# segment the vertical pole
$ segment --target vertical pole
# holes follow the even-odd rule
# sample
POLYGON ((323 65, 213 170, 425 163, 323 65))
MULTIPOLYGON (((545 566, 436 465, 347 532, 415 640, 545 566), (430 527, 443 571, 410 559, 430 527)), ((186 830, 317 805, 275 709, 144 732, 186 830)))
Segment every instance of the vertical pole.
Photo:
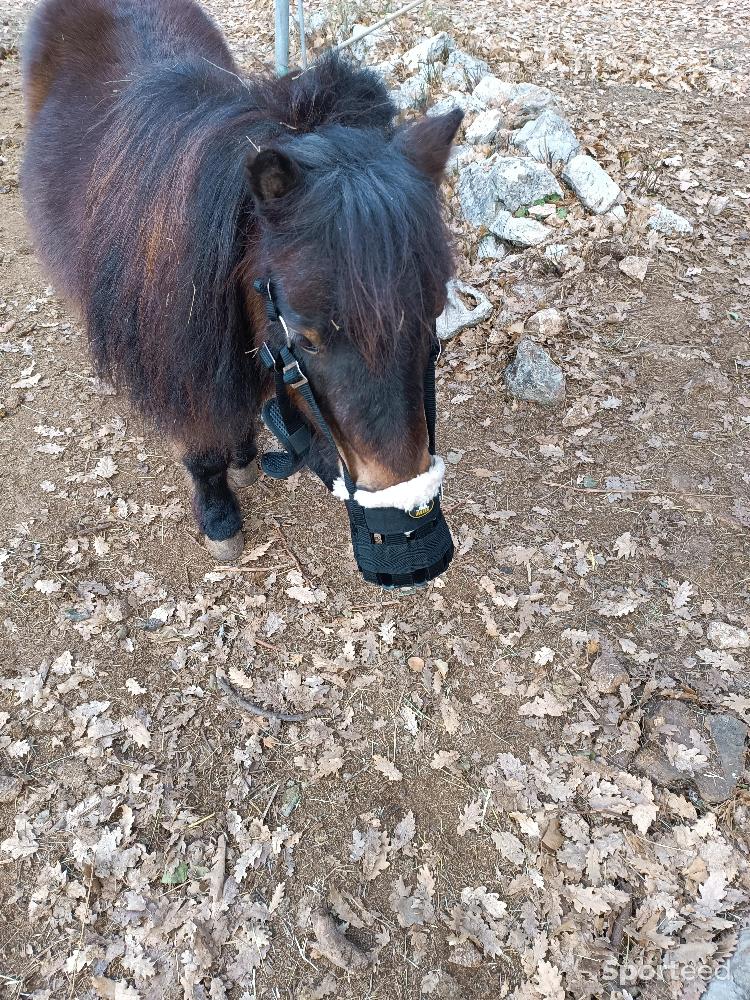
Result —
POLYGON ((289 0, 275 0, 275 66, 277 75, 282 76, 288 72, 289 43, 289 0))
POLYGON ((299 26, 300 40, 301 66, 303 70, 307 70, 306 40, 305 29, 304 0, 297 0, 298 22, 299 26))

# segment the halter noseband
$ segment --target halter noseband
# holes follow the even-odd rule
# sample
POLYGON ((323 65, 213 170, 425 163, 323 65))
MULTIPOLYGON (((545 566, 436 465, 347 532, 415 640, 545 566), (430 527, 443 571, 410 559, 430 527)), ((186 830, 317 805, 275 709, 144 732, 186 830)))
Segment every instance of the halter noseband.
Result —
MULTIPOLYGON (((358 490, 338 449, 332 433, 320 410, 300 360, 295 353, 288 327, 277 306, 271 281, 258 279, 254 284, 255 290, 264 297, 268 324, 281 324, 287 342, 275 353, 266 340, 259 353, 261 363, 274 374, 275 397, 264 405, 261 415, 264 424, 280 442, 283 450, 265 453, 260 460, 263 471, 273 479, 286 479, 305 466, 312 442, 312 430, 292 400, 288 390, 296 390, 304 400, 316 430, 325 438, 338 457, 342 477, 334 485, 333 493, 344 500, 349 517, 353 549, 359 570, 367 581, 389 588, 412 587, 422 585, 444 572, 453 557, 454 549, 451 535, 440 508, 443 462, 435 453, 436 398, 435 379, 435 362, 439 354, 439 345, 433 348, 424 374, 423 391, 431 470, 411 481, 422 493, 416 506, 409 510, 380 503, 378 494, 358 490)), ((398 485, 382 492, 383 499, 393 500, 399 489, 398 485)))

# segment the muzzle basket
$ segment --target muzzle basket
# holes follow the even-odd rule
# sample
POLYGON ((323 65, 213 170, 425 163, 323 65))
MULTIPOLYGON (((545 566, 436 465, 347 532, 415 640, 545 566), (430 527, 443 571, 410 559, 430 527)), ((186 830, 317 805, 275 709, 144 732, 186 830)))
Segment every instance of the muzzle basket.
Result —
POLYGON ((454 548, 450 532, 441 510, 438 496, 425 511, 408 513, 392 508, 365 508, 352 499, 345 502, 349 517, 353 549, 358 568, 365 579, 383 587, 406 587, 423 585, 443 573, 453 558, 454 548))

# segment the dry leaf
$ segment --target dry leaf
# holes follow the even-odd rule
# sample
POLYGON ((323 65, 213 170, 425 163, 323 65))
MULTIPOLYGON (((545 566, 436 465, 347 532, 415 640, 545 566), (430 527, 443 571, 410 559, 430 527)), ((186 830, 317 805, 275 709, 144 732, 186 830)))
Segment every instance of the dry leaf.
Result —
POLYGON ((349 973, 364 970, 370 963, 369 957, 339 930, 332 916, 323 910, 319 909, 312 913, 311 918, 312 928, 315 935, 315 945, 320 954, 337 967, 349 973))
POLYGON ((402 773, 395 765, 385 758, 377 754, 372 757, 375 768, 383 774, 389 781, 401 781, 403 777, 402 773))

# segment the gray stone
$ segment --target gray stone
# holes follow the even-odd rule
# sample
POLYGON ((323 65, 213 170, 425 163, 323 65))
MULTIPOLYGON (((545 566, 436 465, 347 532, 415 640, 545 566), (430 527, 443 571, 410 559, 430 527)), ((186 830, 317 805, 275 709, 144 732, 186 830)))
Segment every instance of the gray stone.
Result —
POLYGON ((359 22, 352 25, 351 35, 358 39, 351 44, 349 51, 354 58, 361 62, 371 61, 378 48, 388 42, 392 36, 387 25, 372 32, 371 25, 359 22))
POLYGON ((702 996, 702 1000, 750 1000, 750 926, 739 932, 736 948, 733 955, 721 970, 721 975, 717 975, 710 983, 702 996))
POLYGON ((501 241, 495 235, 489 234, 479 241, 477 252, 478 260, 501 260, 506 257, 507 251, 501 241))
POLYGON ((559 336, 565 328, 565 320, 561 312, 555 308, 549 307, 538 311, 526 320, 525 331, 539 338, 550 339, 559 336))
POLYGON ((723 650, 737 650, 750 648, 750 633, 746 630, 722 621, 712 621, 709 625, 707 631, 707 639, 717 648, 723 650))
POLYGON ((561 401, 565 395, 565 377, 562 371, 552 360, 549 354, 542 348, 527 338, 523 338, 518 344, 514 359, 504 372, 505 383, 509 391, 518 399, 550 405, 561 401))
POLYGON ((556 244, 558 243, 549 245, 545 248, 544 253, 545 258, 557 264, 561 263, 570 253, 568 247, 563 244, 556 244))
POLYGON ((445 309, 436 322, 436 328, 437 336, 442 340, 450 339, 463 330, 477 325, 485 320, 491 315, 493 307, 489 299, 483 293, 458 279, 454 279, 447 284, 447 303, 445 309), (461 296, 475 302, 475 306, 470 309, 464 303, 461 296))
POLYGON ((489 73, 489 65, 485 61, 456 48, 449 54, 443 78, 447 85, 459 90, 472 90, 483 77, 489 73))
POLYGON ((404 53, 402 60, 407 67, 415 69, 421 65, 443 61, 455 47, 455 41, 445 32, 441 32, 424 40, 404 53))
POLYGON ((713 195, 710 199, 707 206, 709 214, 713 217, 718 217, 724 212, 730 201, 729 196, 713 195))
POLYGON ((555 177, 547 167, 532 160, 519 157, 496 157, 493 164, 493 182, 501 207, 513 212, 551 195, 563 196, 563 192, 555 177))
POLYGON ((464 217, 473 225, 489 228, 500 210, 514 212, 523 207, 552 195, 562 196, 563 192, 549 168, 533 160, 519 157, 508 157, 497 154, 482 163, 470 163, 460 173, 458 191, 464 217))
POLYGON ((585 264, 581 257, 571 251, 569 247, 564 244, 557 243, 548 245, 544 248, 543 253, 544 257, 549 261, 560 274, 570 271, 580 271, 585 268, 585 264))
POLYGON ((466 129, 465 133, 466 141, 472 144, 483 144, 491 142, 495 137, 504 120, 504 112, 498 109, 490 109, 479 114, 466 129))
POLYGON ((512 135, 512 144, 537 160, 550 164, 565 163, 580 150, 580 144, 569 124, 552 110, 545 110, 539 117, 530 121, 512 135))
POLYGON ((596 214, 603 214, 613 207, 621 193, 620 188, 594 159, 585 154, 578 154, 567 163, 562 173, 563 180, 568 184, 579 198, 585 207, 596 214))
POLYGON ((531 218, 517 218, 502 209, 488 227, 491 233, 503 240, 516 246, 525 248, 538 245, 548 239, 552 232, 547 226, 531 218))
POLYGON ((491 164, 486 161, 482 163, 476 162, 470 163, 460 170, 458 188, 459 199, 464 217, 471 224, 478 227, 483 226, 487 227, 497 214, 498 200, 494 185, 491 164))
POLYGON ((671 210, 662 205, 657 205, 654 212, 648 220, 648 228, 665 235, 687 235, 693 232, 693 226, 686 218, 671 210))
MULTIPOLYGON (((304 19, 305 23, 305 35, 307 42, 314 47, 332 32, 332 23, 329 15, 321 11, 316 12, 307 12, 304 19)), ((300 27, 299 20, 295 12, 292 16, 291 21, 298 36, 300 35, 300 27)))
POLYGON ((744 771, 745 763, 745 747, 747 735, 747 728, 743 722, 730 714, 711 715, 707 719, 707 724, 720 760, 720 766, 709 768, 698 776, 697 784, 702 797, 709 803, 719 803, 727 800, 732 794, 744 771))
POLYGON ((693 786, 708 804, 718 804, 727 800, 732 794, 744 770, 745 747, 747 728, 741 721, 730 715, 709 715, 705 719, 694 705, 680 700, 658 699, 650 705, 644 719, 645 744, 638 752, 633 762, 635 768, 656 783, 674 790, 680 790, 693 786), (707 764, 694 772, 678 769, 667 757, 665 745, 668 738, 688 748, 693 747, 692 729, 711 745, 712 753, 707 764))
POLYGON ((546 109, 555 110, 557 106, 555 97, 549 89, 529 83, 521 83, 516 85, 509 107, 510 115, 517 125, 522 125, 531 119, 535 118, 546 109))

